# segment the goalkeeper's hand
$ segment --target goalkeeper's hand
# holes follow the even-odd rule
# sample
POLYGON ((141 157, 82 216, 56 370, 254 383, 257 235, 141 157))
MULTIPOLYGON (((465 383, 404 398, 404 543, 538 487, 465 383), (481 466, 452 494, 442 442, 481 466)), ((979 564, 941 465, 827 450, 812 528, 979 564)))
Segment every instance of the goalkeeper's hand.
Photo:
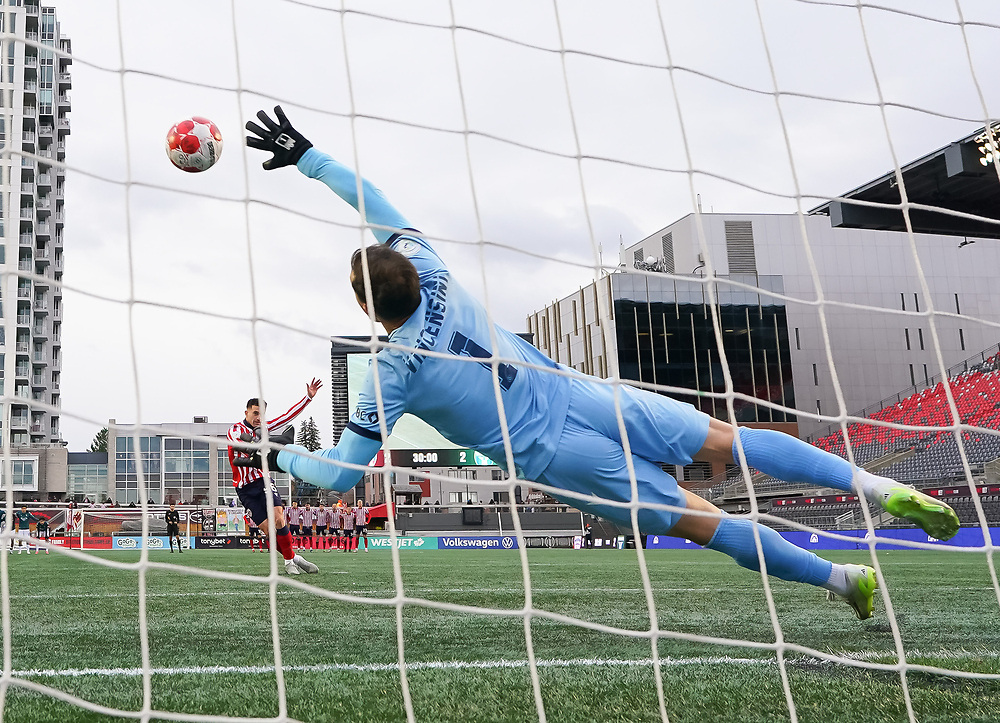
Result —
MULTIPOLYGON (((258 469, 262 469, 262 459, 260 450, 256 450, 249 456, 238 457, 234 458, 232 464, 236 467, 250 467, 258 469)), ((270 437, 269 442, 280 447, 294 443, 294 427, 289 425, 281 434, 270 437)), ((267 465, 269 470, 274 471, 287 471, 278 466, 277 458, 281 448, 269 450, 266 456, 267 465)))
POLYGON ((262 164, 266 171, 290 165, 295 165, 306 151, 312 147, 312 143, 292 127, 280 106, 275 106, 274 111, 277 121, 272 120, 263 110, 257 112, 257 117, 265 125, 262 127, 249 120, 244 127, 253 135, 248 135, 246 139, 247 146, 273 153, 273 157, 262 164))

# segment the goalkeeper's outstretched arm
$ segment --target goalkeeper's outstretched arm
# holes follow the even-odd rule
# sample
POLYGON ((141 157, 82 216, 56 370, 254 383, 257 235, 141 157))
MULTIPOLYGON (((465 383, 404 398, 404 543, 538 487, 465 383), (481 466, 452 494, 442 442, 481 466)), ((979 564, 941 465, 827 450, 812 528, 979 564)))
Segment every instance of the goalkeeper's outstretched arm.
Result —
MULTIPOLYGON (((327 154, 310 147, 297 163, 297 167, 304 175, 322 182, 357 210, 361 211, 358 194, 358 178, 355 172, 337 161, 327 154)), ((410 228, 410 224, 374 184, 362 178, 361 182, 364 204, 364 216, 378 242, 384 243, 404 229, 410 228)))
POLYGON ((381 439, 374 439, 357 433, 347 427, 343 432, 337 446, 313 453, 298 445, 286 445, 277 455, 277 466, 294 477, 315 485, 340 492, 346 492, 357 484, 364 474, 364 470, 342 466, 334 463, 341 462, 364 467, 373 459, 382 446, 381 439))

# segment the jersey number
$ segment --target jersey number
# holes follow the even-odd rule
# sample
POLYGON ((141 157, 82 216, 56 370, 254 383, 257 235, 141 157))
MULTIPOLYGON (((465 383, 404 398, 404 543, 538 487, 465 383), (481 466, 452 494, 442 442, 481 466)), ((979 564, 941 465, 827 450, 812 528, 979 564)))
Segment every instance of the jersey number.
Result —
MULTIPOLYGON (((459 332, 453 332, 448 348, 450 353, 460 356, 467 356, 479 359, 488 359, 492 356, 489 351, 459 332)), ((508 391, 516 378, 517 370, 514 366, 504 363, 498 363, 498 369, 499 385, 504 391, 508 391)), ((488 362, 479 362, 482 366, 488 369, 492 369, 492 365, 488 362)))

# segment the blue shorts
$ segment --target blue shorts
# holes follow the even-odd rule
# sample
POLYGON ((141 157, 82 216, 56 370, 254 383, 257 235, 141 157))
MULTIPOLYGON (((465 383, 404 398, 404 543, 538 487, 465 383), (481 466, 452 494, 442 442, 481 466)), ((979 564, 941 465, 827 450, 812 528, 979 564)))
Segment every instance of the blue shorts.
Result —
MULTIPOLYGON (((267 519, 267 506, 264 479, 259 477, 257 480, 242 487, 237 488, 237 495, 244 508, 248 511, 255 524, 259 525, 267 519)), ((266 488, 270 490, 272 497, 273 507, 283 507, 283 502, 281 496, 269 481, 266 488)))
MULTIPOLYGON (((557 488, 619 502, 632 500, 630 477, 614 403, 614 391, 611 386, 573 379, 568 413, 555 456, 536 481, 557 488)), ((636 478, 639 502, 686 507, 685 496, 674 478, 660 468, 659 464, 688 465, 707 440, 710 417, 692 406, 665 396, 623 385, 619 389, 619 398, 636 478)), ((640 531, 649 534, 663 534, 672 528, 683 513, 664 510, 640 509, 638 515, 640 531)), ((631 526, 630 509, 623 507, 612 507, 554 494, 557 498, 578 508, 625 526, 631 526)))

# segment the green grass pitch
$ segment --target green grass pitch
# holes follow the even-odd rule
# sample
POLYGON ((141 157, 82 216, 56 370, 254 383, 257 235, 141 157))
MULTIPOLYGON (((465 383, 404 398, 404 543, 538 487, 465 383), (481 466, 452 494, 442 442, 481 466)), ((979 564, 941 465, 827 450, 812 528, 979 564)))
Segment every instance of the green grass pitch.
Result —
MULTIPOLYGON (((42 685, 100 706, 135 712, 143 707, 137 570, 117 570, 57 554, 9 558, 13 683, 5 689, 3 721, 121 720, 81 709, 23 684, 42 685)), ((148 570, 147 618, 151 645, 152 710, 195 715, 276 717, 279 709, 266 584, 199 577, 179 568, 148 570)), ((323 598, 283 583, 277 593, 288 716, 303 721, 405 721, 398 666, 395 607, 323 598)), ((402 613, 409 688, 417 721, 537 721, 522 617, 442 610, 408 603, 402 613)), ((1000 671, 1000 616, 984 553, 905 551, 879 553, 909 663, 997 675, 1000 671)), ((531 627, 547 721, 660 721, 649 639, 590 629, 547 617, 534 617, 531 627)), ((791 720, 773 650, 663 638, 658 645, 668 717, 674 722, 791 720)), ((759 576, 708 550, 646 552, 661 630, 766 643, 776 640, 759 576)), ((648 630, 648 608, 634 551, 529 550, 533 608, 623 630, 648 630)), ((826 662, 801 652, 786 651, 787 673, 799 721, 903 721, 908 719, 899 673, 826 662)), ((519 554, 505 551, 402 551, 402 579, 408 597, 519 612, 525 603, 519 554)), ((895 643, 880 599, 873 620, 859 623, 844 603, 827 601, 815 588, 776 581, 771 585, 785 642, 869 662, 896 663, 895 643)), ((1000 721, 1000 681, 909 671, 906 680, 916 721, 1000 721)), ((386 600, 396 593, 389 552, 311 553, 322 573, 295 579, 335 592, 386 600)), ((249 552, 188 552, 182 556, 156 551, 150 560, 249 575, 267 574, 267 556, 249 552)), ((139 553, 95 553, 108 561, 136 562, 139 553)), ((827 553, 835 561, 865 561, 867 553, 827 553)))

